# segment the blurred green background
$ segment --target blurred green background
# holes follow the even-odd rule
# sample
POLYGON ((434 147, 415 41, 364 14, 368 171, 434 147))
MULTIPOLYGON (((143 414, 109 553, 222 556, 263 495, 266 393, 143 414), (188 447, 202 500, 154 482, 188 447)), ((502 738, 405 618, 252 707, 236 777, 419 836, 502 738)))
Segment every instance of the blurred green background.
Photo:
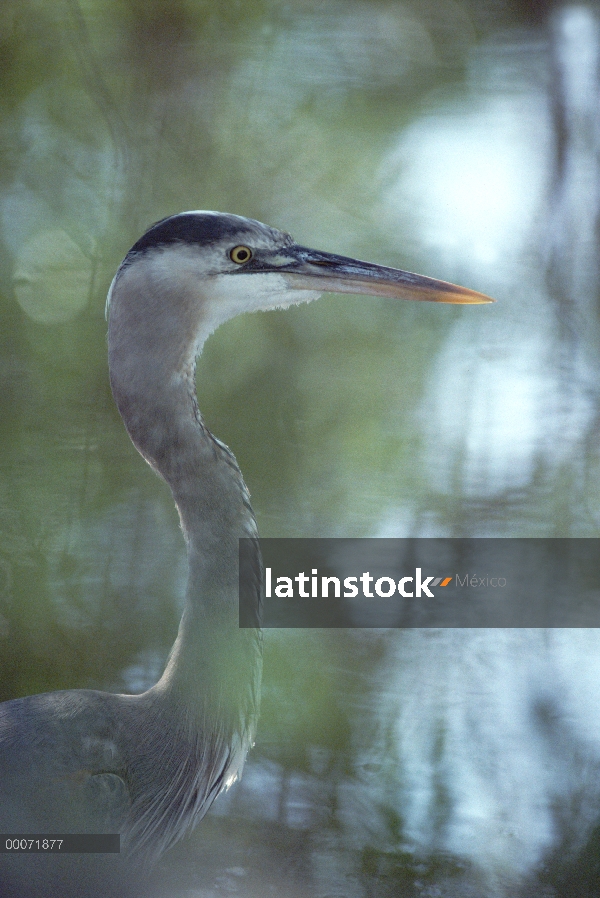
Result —
MULTIPOLYGON (((107 376, 104 304, 110 280, 127 249, 154 220, 187 209, 215 209, 250 216, 290 232, 303 244, 448 279, 496 297, 496 306, 452 308, 336 295, 290 311, 242 316, 212 336, 198 365, 198 399, 208 426, 234 450, 248 483, 262 536, 598 536, 600 527, 598 238, 600 142, 598 5, 507 0, 219 2, 212 0, 3 0, 0 10, 1 122, 0 217, 0 699, 70 686, 141 691, 158 677, 177 628, 187 565, 169 492, 132 449, 113 404, 107 376)), ((548 895, 564 894, 556 812, 573 798, 544 785, 549 760, 535 743, 530 684, 548 664, 548 643, 537 634, 495 636, 444 634, 437 648, 424 634, 270 632, 266 636, 263 718, 245 778, 185 845, 166 858, 163 873, 204 894, 349 895, 504 894, 497 882, 543 882, 548 895), (470 761, 455 761, 454 727, 479 713, 501 721, 492 735, 481 724, 470 761), (465 811, 467 768, 488 797, 478 812, 465 811), (405 746, 396 726, 407 714, 420 736, 405 746), (200 878, 198 858, 208 844, 219 862, 200 878), (406 681, 406 656, 423 673, 417 686, 406 681), (492 668, 463 669, 464 657, 485 657, 492 668), (517 711, 504 720, 508 679, 517 711), (516 822, 514 795, 530 788, 516 822), (401 683, 416 705, 399 709, 401 683), (243 853, 252 831, 262 847, 243 853), (505 756, 508 774, 488 759, 505 756)), ((580 634, 551 653, 581 704, 559 713, 583 721, 594 713, 597 645, 580 634)), ((590 838, 596 810, 565 823, 580 881, 599 884, 590 838)), ((579 789, 571 742, 549 764, 579 789)), ((576 739, 580 757, 595 769, 598 741, 585 727, 576 739)))

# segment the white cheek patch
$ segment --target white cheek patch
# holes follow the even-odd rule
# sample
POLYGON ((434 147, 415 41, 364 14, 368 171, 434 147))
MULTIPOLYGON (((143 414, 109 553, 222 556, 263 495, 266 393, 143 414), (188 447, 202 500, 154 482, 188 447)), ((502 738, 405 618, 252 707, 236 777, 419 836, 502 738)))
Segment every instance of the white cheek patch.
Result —
POLYGON ((215 327, 227 320, 245 312, 286 308, 292 305, 313 301, 321 295, 321 291, 298 289, 291 289, 284 274, 270 273, 247 273, 218 275, 210 278, 210 286, 206 291, 206 296, 210 310, 210 318, 215 327))

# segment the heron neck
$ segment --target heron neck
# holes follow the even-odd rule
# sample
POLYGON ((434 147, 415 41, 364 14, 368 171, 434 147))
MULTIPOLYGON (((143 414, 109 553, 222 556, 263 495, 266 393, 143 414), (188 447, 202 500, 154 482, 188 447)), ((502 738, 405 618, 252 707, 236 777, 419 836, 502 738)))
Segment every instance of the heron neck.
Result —
POLYGON ((109 325, 109 358, 112 392, 129 434, 136 448, 170 486, 179 514, 188 552, 189 570, 185 609, 175 645, 158 687, 179 691, 185 704, 194 704, 205 690, 207 681, 219 684, 218 666, 227 655, 227 640, 238 638, 238 538, 257 534, 247 490, 234 456, 205 426, 198 410, 195 387, 195 356, 199 354, 207 329, 202 327, 201 308, 195 321, 185 319, 189 306, 180 302, 172 306, 170 320, 159 314, 150 317, 153 323, 152 331, 145 330, 149 309, 120 308, 118 295, 113 297, 109 325), (185 344, 179 337, 188 334, 185 344))

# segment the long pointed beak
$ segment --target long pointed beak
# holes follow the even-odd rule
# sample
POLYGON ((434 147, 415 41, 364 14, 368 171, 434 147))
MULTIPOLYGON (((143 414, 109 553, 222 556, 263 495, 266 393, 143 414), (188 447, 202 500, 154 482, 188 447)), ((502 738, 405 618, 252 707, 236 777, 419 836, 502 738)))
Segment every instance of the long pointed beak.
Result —
POLYGON ((283 257, 269 269, 285 274, 289 288, 355 294, 366 294, 410 300, 463 304, 479 304, 495 302, 491 297, 461 286, 404 271, 354 259, 313 250, 302 246, 294 245, 286 248, 284 258, 289 259, 288 264, 281 264, 283 257))

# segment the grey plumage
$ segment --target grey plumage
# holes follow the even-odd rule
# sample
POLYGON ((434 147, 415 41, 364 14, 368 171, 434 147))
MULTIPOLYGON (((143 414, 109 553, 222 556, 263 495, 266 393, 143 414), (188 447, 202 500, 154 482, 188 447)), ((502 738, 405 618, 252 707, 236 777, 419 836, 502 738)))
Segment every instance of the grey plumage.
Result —
POLYGON ((403 272, 299 247, 288 234, 242 217, 209 212, 191 212, 165 219, 148 230, 129 251, 112 282, 107 302, 110 376, 114 398, 135 447, 169 486, 178 509, 188 552, 189 571, 185 608, 175 643, 160 682, 142 695, 114 695, 85 689, 20 698, 0 706, 0 829, 16 831, 121 831, 125 850, 133 857, 155 860, 201 818, 218 794, 240 775, 257 723, 261 669, 261 638, 258 628, 238 628, 238 539, 251 536, 257 549, 254 564, 257 624, 261 589, 261 568, 256 526, 247 489, 232 452, 208 431, 197 408, 194 365, 205 341, 220 323, 244 311, 282 307, 315 299, 325 290, 447 302, 484 303, 487 298, 466 289, 403 272))

